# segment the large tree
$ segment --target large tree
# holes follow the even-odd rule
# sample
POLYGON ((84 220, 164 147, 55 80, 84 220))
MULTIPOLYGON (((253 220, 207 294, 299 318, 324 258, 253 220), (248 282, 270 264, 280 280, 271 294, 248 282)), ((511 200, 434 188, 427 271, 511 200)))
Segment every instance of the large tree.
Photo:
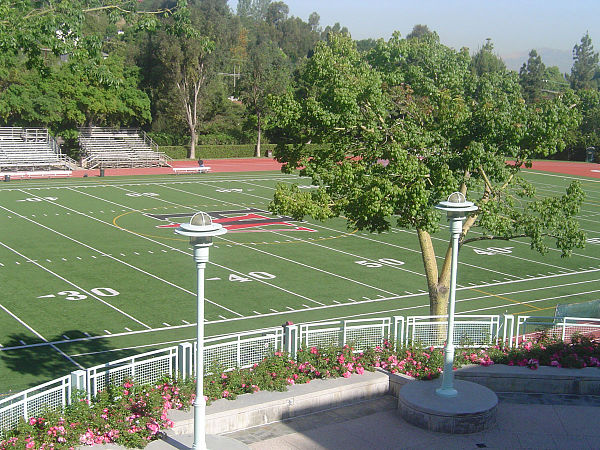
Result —
POLYGON ((565 255, 584 243, 584 235, 575 219, 584 194, 577 183, 572 183, 564 196, 539 199, 534 197, 534 188, 519 177, 519 170, 528 165, 532 155, 546 155, 561 147, 564 132, 577 124, 577 112, 572 107, 576 99, 571 92, 528 108, 522 97, 516 74, 499 70, 479 75, 470 70, 471 59, 466 51, 457 52, 440 44, 436 34, 417 39, 401 39, 397 33, 388 43, 381 41, 365 60, 349 38, 333 34, 327 43, 320 43, 299 76, 297 90, 279 98, 275 106, 279 125, 296 144, 278 147, 276 156, 286 172, 300 169, 300 174, 310 177, 319 188, 307 193, 294 185, 280 184, 269 208, 298 218, 308 215, 320 219, 343 215, 351 228, 382 231, 394 225, 415 230, 422 253, 432 314, 445 314, 449 289, 451 250, 449 246, 439 267, 430 234, 439 228, 440 216, 433 206, 455 191, 460 191, 476 202, 480 209, 464 222, 461 244, 480 239, 528 237, 533 248, 545 253, 551 243, 545 238, 550 236, 565 255), (466 237, 475 224, 483 234, 466 237), (305 146, 309 141, 322 146, 305 146))
POLYGON ((93 33, 86 33, 84 29, 87 17, 91 14, 106 14, 112 23, 134 24, 141 29, 154 29, 158 24, 159 18, 163 16, 185 14, 186 7, 185 1, 170 9, 164 9, 157 11, 141 11, 136 0, 61 0, 50 2, 39 2, 32 0, 0 0, 0 53, 24 54, 29 67, 34 66, 42 70, 46 69, 45 52, 50 51, 56 56, 68 54, 73 58, 88 62, 101 60, 102 37, 93 33))
POLYGON ((531 49, 527 62, 523 64, 519 72, 519 82, 523 90, 523 96, 527 102, 532 103, 542 100, 543 94, 542 90, 546 87, 546 68, 541 58, 535 49, 531 49))
POLYGON ((257 133, 255 152, 256 157, 261 156, 261 141, 265 117, 269 111, 269 105, 268 100, 269 96, 281 94, 285 91, 289 76, 289 64, 288 59, 282 51, 270 41, 259 40, 250 49, 248 55, 248 62, 245 66, 239 85, 240 93, 240 98, 245 104, 247 112, 253 115, 257 133))
POLYGON ((209 57, 214 48, 214 43, 206 37, 196 35, 186 36, 170 35, 165 33, 161 36, 157 54, 158 58, 169 74, 167 81, 171 86, 178 109, 183 112, 183 117, 187 126, 190 138, 190 146, 188 152, 188 158, 195 158, 199 127, 206 103, 206 89, 211 79, 217 74, 209 68, 209 57))
POLYGON ((576 90, 594 88, 598 88, 599 76, 599 68, 598 64, 599 60, 599 55, 594 50, 590 36, 587 32, 581 39, 580 44, 574 46, 573 51, 573 64, 569 78, 572 88, 576 90))
POLYGON ((494 53, 494 46, 490 38, 488 38, 485 43, 473 56, 470 69, 478 75, 481 75, 485 73, 498 72, 503 72, 506 70, 506 66, 503 60, 498 55, 494 53))

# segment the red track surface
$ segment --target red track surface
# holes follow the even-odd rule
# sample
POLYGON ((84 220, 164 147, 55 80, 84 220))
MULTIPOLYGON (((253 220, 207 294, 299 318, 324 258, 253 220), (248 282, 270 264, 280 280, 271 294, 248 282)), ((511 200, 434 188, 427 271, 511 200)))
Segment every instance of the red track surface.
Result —
POLYGON ((591 177, 596 178, 600 178, 600 164, 592 163, 575 162, 553 161, 547 160, 549 161, 534 161, 533 163, 532 170, 535 170, 565 174, 591 177))
MULTIPOLYGON (((273 159, 265 158, 251 158, 247 159, 225 159, 205 160, 203 164, 211 168, 211 173, 230 172, 269 171, 280 170, 281 164, 273 159)), ((536 170, 564 174, 600 178, 600 164, 592 163, 575 162, 553 161, 535 161, 531 170, 536 170)), ((173 174, 172 168, 168 167, 161 168, 143 168, 121 169, 105 169, 105 176, 143 175, 158 174, 173 174)), ((72 177, 82 177, 86 174, 91 177, 98 176, 100 172, 97 168, 93 170, 83 170, 73 171, 72 177)), ((172 167, 196 167, 198 162, 187 160, 172 161, 172 167)))
MULTIPOLYGON (((254 159, 226 159, 204 160, 204 165, 211 168, 210 173, 221 172, 239 172, 280 170, 281 164, 272 159, 264 158, 258 158, 254 159)), ((105 169, 105 176, 145 175, 158 174, 173 174, 172 167, 162 167, 160 168, 142 168, 120 169, 105 169)), ((99 176, 101 170, 97 169, 91 170, 83 170, 73 171, 72 176, 77 177, 82 177, 86 174, 91 177, 95 176, 99 176)), ((171 162, 173 167, 198 167, 197 161, 188 160, 180 160, 171 162)))

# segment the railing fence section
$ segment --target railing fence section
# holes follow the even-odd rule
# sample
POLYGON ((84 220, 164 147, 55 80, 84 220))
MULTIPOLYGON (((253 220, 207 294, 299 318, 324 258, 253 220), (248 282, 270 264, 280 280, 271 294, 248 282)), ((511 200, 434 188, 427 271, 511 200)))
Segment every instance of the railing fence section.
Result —
MULTIPOLYGON (((496 315, 455 315, 453 342, 457 345, 462 346, 480 347, 492 345, 497 343, 499 339, 501 326, 500 316, 496 315)), ((406 335, 405 345, 421 343, 420 344, 427 347, 443 347, 447 338, 447 316, 408 316, 406 326, 406 335)))
MULTIPOLYGON (((400 344, 420 343, 425 346, 441 347, 446 339, 447 316, 396 316, 391 317, 326 321, 298 324, 287 323, 283 326, 210 337, 205 340, 204 357, 206 373, 218 365, 219 370, 249 367, 276 351, 286 350, 293 358, 300 347, 322 346, 352 344, 357 351, 382 344, 386 338, 400 344)), ((14 427, 22 417, 26 420, 49 408, 61 408, 68 404, 76 390, 85 391, 89 399, 112 383, 120 384, 127 378, 132 378, 141 383, 153 383, 166 375, 185 378, 195 375, 195 344, 190 342, 94 366, 85 370, 77 370, 68 375, 4 398, 0 400, 0 432, 14 427)), ((568 317, 563 318, 523 316, 518 316, 514 335, 515 321, 513 315, 455 315, 455 341, 456 345, 487 346, 502 342, 512 346, 542 333, 568 341, 574 333, 578 333, 594 337, 600 337, 600 319, 568 317)))
MULTIPOLYGON (((244 368, 249 367, 265 358, 267 356, 275 351, 283 349, 284 332, 283 327, 278 327, 258 330, 231 335, 226 335, 208 338, 204 342, 204 369, 206 374, 216 365, 220 368, 226 370, 236 368, 244 368)), ((194 343, 194 354, 196 354, 196 343, 194 343)))
POLYGON ((321 347, 333 345, 335 346, 347 344, 352 344, 357 352, 366 348, 381 345, 384 339, 388 339, 392 337, 391 330, 391 320, 388 316, 384 318, 377 318, 342 320, 307 323, 299 325, 299 341, 301 346, 308 347, 321 347))
POLYGON ((519 316, 517 321, 516 330, 516 345, 526 340, 539 337, 545 335, 565 341, 569 341, 574 334, 580 334, 592 338, 596 338, 600 337, 600 319, 596 318, 556 317, 524 316, 519 316))
POLYGON ((7 430, 16 426, 21 418, 26 419, 39 414, 48 409, 57 409, 62 408, 67 405, 71 398, 72 387, 71 384, 71 375, 67 375, 2 399, 0 403, 0 437, 3 430, 7 430))

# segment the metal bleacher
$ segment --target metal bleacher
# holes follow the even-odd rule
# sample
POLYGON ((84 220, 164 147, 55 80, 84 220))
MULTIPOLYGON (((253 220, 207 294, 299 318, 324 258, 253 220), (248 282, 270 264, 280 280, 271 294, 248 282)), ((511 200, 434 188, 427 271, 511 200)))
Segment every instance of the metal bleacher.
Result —
POLYGON ((76 162, 66 155, 62 154, 59 146, 54 138, 50 136, 47 129, 39 128, 0 127, 0 172, 9 174, 20 172, 70 170, 76 166, 76 162))
POLYGON ((79 129, 79 143, 83 157, 81 163, 83 168, 91 169, 98 168, 126 168, 149 167, 170 167, 169 161, 173 159, 158 150, 158 146, 142 131, 137 129, 126 129, 90 127, 79 129))

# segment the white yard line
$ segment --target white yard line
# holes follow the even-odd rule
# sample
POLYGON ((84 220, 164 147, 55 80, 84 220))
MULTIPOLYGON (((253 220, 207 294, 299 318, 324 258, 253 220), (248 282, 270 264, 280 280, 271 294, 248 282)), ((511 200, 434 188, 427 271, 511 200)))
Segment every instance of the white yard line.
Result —
POLYGON ((123 311, 115 306, 103 300, 91 292, 79 286, 73 282, 67 279, 30 258, 5 244, 0 241, 0 245, 18 255, 34 265, 47 272, 53 276, 76 288, 78 291, 82 292, 107 306, 128 318, 143 326, 147 328, 151 328, 151 327, 127 313, 123 311))
MULTIPOLYGON (((323 305, 323 303, 273 284, 261 279, 252 276, 226 266, 210 262, 210 264, 221 268, 241 276, 248 277, 262 284, 320 305, 323 305)), ((129 230, 123 229, 128 232, 170 249, 187 255, 189 253, 155 240, 148 237, 139 235, 129 230)), ((136 209, 107 200, 100 197, 96 197, 90 194, 77 191, 73 191, 78 193, 90 196, 99 200, 108 202, 116 205, 122 208, 126 208, 135 211, 136 209)), ((153 197, 153 199, 166 203, 188 209, 192 209, 190 206, 182 205, 176 203, 153 197)), ((243 315, 207 299, 205 300, 238 316, 243 317, 243 315)), ((133 192, 133 191, 119 187, 119 188, 128 192, 133 192)), ((181 192, 186 192, 179 189, 171 188, 181 192)), ((159 185, 161 187, 165 186, 159 185)))
MULTIPOLYGON (((117 258, 102 251, 86 244, 60 232, 10 210, 0 205, 1 208, 52 232, 98 253, 102 256, 106 257, 137 271, 189 294, 196 296, 197 293, 186 289, 148 272, 142 269, 117 258)), ((77 211, 73 209, 51 201, 44 200, 64 209, 74 212, 85 217, 110 226, 116 229, 123 230, 136 236, 150 241, 157 244, 182 253, 188 255, 188 253, 154 240, 125 229, 119 228, 112 224, 77 211)), ((235 315, 242 316, 241 314, 206 298, 205 301, 229 312, 235 315)), ((86 193, 82 193, 78 191, 73 191, 81 194, 90 195, 86 193)), ((93 196, 91 196, 100 200, 104 199, 93 196)), ((120 205, 119 206, 125 208, 134 209, 120 205)), ((28 192, 27 195, 35 195, 28 192)))
MULTIPOLYGON (((206 322, 207 325, 246 320, 292 313, 302 313, 321 310, 359 305, 366 303, 376 303, 386 301, 394 301, 414 297, 427 296, 421 293, 395 297, 379 298, 361 302, 327 305, 276 313, 268 313, 206 322)), ((119 333, 66 340, 10 347, 0 348, 1 351, 44 346, 54 344, 61 344, 111 338, 171 330, 181 328, 196 327, 195 323, 190 324, 119 333)), ((585 280, 578 282, 566 283, 535 288, 502 292, 497 295, 505 296, 523 293, 553 289, 589 283, 595 283, 599 280, 585 280)), ((358 317, 401 311, 405 311, 429 307, 429 303, 373 312, 341 316, 341 317, 322 320, 336 320, 341 318, 358 317)), ((485 284, 457 289, 459 291, 468 291, 472 288, 480 288, 494 286, 502 286, 533 281, 537 280, 529 278, 496 283, 492 285, 485 284)), ((600 290, 593 290, 552 297, 520 302, 525 305, 532 302, 538 302, 550 299, 556 299, 599 292, 600 290)), ((573 273, 567 273, 546 277, 540 277, 536 279, 558 278, 580 274, 600 272, 600 268, 573 273)), ((459 314, 506 307, 515 307, 515 303, 508 303, 463 312, 459 314)), ((472 297, 456 300, 460 303, 475 301, 480 299, 494 297, 487 295, 478 295, 472 297)))
MULTIPOLYGON (((50 343, 46 338, 12 312, 7 308, 0 303, 0 308, 3 310, 39 338, 45 342, 45 344, 51 347, 60 354, 66 359, 81 369, 85 368, 75 361, 68 355, 58 348, 56 346, 54 343, 50 343)), ((4 350, 5 348, 1 349, 4 350)))

